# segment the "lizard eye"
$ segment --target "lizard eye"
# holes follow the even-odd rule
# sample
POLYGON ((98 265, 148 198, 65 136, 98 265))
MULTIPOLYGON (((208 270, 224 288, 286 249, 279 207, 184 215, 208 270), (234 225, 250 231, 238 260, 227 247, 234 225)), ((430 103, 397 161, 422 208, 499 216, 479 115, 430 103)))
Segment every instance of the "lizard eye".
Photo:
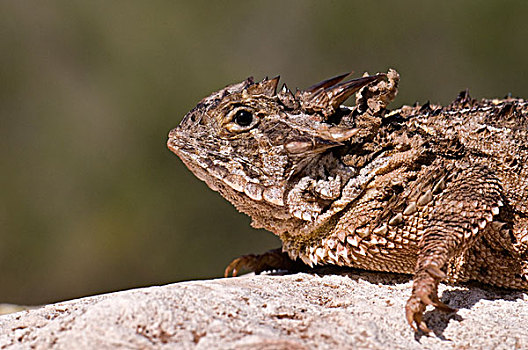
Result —
POLYGON ((227 131, 237 133, 247 131, 251 129, 258 123, 258 119, 256 115, 254 115, 253 111, 245 107, 241 107, 230 112, 227 119, 228 121, 226 125, 227 131))
POLYGON ((235 123, 242 127, 246 127, 252 124, 253 118, 253 117, 252 113, 246 110, 240 110, 238 111, 237 111, 233 119, 235 123))

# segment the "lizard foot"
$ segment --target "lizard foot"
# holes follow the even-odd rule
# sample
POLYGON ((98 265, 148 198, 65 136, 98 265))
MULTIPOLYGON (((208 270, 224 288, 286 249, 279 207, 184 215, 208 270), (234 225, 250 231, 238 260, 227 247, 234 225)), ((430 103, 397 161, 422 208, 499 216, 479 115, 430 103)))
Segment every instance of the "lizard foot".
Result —
POLYGON ((227 266, 224 273, 224 277, 228 277, 230 275, 234 277, 238 275, 239 271, 244 270, 252 271, 258 274, 264 271, 271 270, 280 270, 296 271, 301 270, 301 266, 304 266, 304 264, 291 260, 287 254, 282 252, 281 249, 274 249, 263 254, 255 255, 256 254, 245 255, 235 259, 227 266))
POLYGON ((435 266, 429 266, 425 268, 423 273, 420 273, 415 276, 412 295, 407 302, 406 307, 406 317, 408 322, 415 331, 420 330, 425 333, 430 333, 431 331, 423 320, 423 314, 427 305, 431 305, 442 311, 449 312, 453 312, 457 310, 448 306, 440 301, 437 294, 437 288, 439 281, 445 278, 445 273, 435 266))

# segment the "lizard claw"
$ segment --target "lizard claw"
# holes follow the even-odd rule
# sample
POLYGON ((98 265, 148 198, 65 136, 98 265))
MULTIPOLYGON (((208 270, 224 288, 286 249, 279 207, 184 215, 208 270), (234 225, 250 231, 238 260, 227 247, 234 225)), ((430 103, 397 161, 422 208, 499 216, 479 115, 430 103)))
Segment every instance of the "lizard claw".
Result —
POLYGON ((413 329, 417 333, 418 329, 426 333, 430 333, 431 331, 423 320, 423 313, 425 310, 426 304, 422 302, 418 297, 412 296, 408 301, 406 307, 406 318, 409 324, 413 329))
POLYGON ((230 274, 233 278, 237 276, 239 271, 243 269, 247 269, 251 271, 255 271, 255 267, 258 259, 256 255, 250 254, 252 255, 245 255, 235 259, 227 266, 224 272, 224 277, 227 278, 230 274))
POLYGON ((453 312, 457 310, 450 307, 444 303, 440 301, 436 293, 431 295, 427 294, 426 294, 422 291, 417 293, 416 292, 417 297, 426 305, 430 305, 434 306, 434 307, 446 312, 453 312))
POLYGON ((408 322, 416 332, 418 328, 425 333, 429 333, 431 331, 423 320, 423 314, 427 305, 431 305, 440 310, 446 312, 453 312, 457 311, 439 300, 437 293, 437 288, 439 280, 445 275, 438 267, 429 267, 425 269, 425 273, 415 278, 412 295, 409 299, 406 305, 406 318, 408 322))

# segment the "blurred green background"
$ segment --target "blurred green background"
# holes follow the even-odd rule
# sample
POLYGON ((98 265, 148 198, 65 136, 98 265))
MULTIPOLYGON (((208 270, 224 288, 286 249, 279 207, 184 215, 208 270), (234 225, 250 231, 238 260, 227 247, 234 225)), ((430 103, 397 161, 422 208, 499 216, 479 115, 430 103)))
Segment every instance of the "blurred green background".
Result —
POLYGON ((197 1, 12 1, 0 1, 0 144, 1 148, 0 251, 0 302, 37 304, 133 287, 220 276, 230 259, 245 253, 266 251, 280 244, 271 233, 250 229, 249 219, 194 177, 165 146, 167 133, 204 95, 253 74, 257 79, 280 74, 290 87, 305 87, 330 76, 350 70, 375 72, 394 67, 401 73, 400 95, 392 107, 415 102, 449 103, 459 91, 469 87, 473 97, 528 96, 528 1, 197 1))

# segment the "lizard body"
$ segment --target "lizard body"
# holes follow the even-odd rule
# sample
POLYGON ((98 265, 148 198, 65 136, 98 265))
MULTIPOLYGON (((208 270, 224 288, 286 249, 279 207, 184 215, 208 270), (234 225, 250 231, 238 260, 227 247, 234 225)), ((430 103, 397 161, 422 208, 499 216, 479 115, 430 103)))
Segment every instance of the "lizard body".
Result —
POLYGON ((278 78, 256 82, 251 79, 229 86, 203 99, 169 135, 168 147, 177 154, 194 174, 252 218, 252 225, 275 233, 283 241, 282 249, 259 255, 250 255, 234 260, 225 271, 234 275, 243 267, 256 271, 304 264, 309 266, 330 264, 371 270, 414 274, 413 291, 406 308, 407 319, 412 326, 428 332, 422 317, 427 304, 450 311, 437 297, 437 288, 439 281, 456 282, 476 281, 507 288, 528 290, 528 101, 513 98, 473 100, 465 91, 451 104, 445 107, 429 104, 387 109, 397 92, 399 76, 393 69, 386 74, 380 73, 340 83, 347 75, 337 76, 294 94, 285 85, 277 92, 278 78), (356 92, 355 107, 346 107, 341 104, 356 92))

